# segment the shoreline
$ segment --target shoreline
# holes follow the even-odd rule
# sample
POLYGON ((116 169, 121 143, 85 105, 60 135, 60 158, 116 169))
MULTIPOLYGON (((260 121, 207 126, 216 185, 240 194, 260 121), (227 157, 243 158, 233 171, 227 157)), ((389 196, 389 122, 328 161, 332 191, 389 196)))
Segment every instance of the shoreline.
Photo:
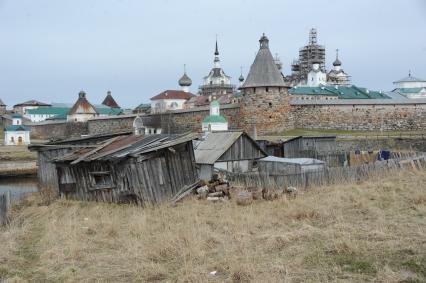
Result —
POLYGON ((36 177, 37 175, 37 168, 36 161, 9 161, 7 162, 0 162, 0 177, 2 178, 23 177, 36 177))

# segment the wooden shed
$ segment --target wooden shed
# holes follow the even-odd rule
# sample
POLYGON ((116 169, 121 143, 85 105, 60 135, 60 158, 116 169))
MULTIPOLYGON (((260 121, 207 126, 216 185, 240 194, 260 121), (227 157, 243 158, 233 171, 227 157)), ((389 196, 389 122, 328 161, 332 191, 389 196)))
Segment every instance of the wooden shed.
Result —
POLYGON ((132 135, 130 136, 120 136, 107 140, 95 147, 85 147, 54 159, 58 181, 60 194, 69 199, 91 201, 100 201, 121 203, 126 202, 133 202, 142 205, 149 203, 157 203, 169 199, 183 188, 191 186, 198 182, 192 143, 195 135, 158 135, 142 136, 132 135))
POLYGON ((205 180, 210 180, 212 177, 214 169, 215 168, 231 172, 246 172, 252 169, 254 161, 267 156, 267 155, 253 139, 243 131, 221 131, 217 132, 206 133, 206 136, 194 142, 194 151, 200 179, 205 180))
POLYGON ((56 158, 64 155, 81 148, 86 147, 95 147, 107 140, 119 136, 131 135, 131 132, 123 132, 119 133, 94 135, 77 138, 59 140, 41 144, 34 144, 29 146, 29 150, 33 151, 37 151, 37 160, 38 170, 37 174, 40 188, 50 188, 57 192, 59 192, 58 180, 56 172, 56 167, 53 161, 56 158))
POLYGON ((284 157, 289 158, 299 158, 303 157, 310 158, 317 158, 318 155, 322 155, 326 153, 335 152, 336 150, 336 136, 300 136, 289 139, 283 142, 284 157))

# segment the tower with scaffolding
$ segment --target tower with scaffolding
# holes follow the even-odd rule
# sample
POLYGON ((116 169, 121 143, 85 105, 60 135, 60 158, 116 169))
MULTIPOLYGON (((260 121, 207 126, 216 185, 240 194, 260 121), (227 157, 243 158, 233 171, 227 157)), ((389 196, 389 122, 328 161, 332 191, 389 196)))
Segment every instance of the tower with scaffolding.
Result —
POLYGON ((306 81, 308 73, 312 70, 313 62, 319 62, 319 70, 325 73, 325 46, 318 44, 317 35, 317 30, 314 28, 312 28, 309 33, 309 40, 308 45, 304 46, 299 49, 299 58, 296 60, 294 60, 291 66, 292 74, 289 76, 285 77, 285 81, 291 85, 297 85, 306 81))

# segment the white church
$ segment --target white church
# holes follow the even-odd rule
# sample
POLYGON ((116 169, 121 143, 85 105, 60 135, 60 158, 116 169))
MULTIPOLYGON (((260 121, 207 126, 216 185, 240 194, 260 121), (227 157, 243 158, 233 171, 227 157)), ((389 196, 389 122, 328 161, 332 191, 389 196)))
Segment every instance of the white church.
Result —
POLYGON ((30 144, 30 132, 29 128, 24 125, 22 125, 22 116, 19 114, 16 114, 12 115, 12 125, 9 126, 5 128, 4 135, 4 144, 7 145, 26 145, 30 144))

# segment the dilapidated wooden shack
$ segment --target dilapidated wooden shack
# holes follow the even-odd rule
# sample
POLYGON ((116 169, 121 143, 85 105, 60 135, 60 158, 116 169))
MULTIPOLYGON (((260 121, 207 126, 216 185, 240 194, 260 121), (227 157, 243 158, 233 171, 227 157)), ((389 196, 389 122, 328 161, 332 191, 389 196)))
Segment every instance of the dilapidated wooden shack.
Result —
POLYGON ((133 135, 129 136, 119 136, 105 141, 95 147, 84 147, 62 156, 53 159, 55 165, 60 194, 69 199, 89 201, 100 201, 121 203, 126 202, 133 202, 142 205, 149 203, 158 203, 169 199, 184 188, 194 185, 198 180, 192 143, 195 135, 154 135, 144 136, 133 135))
POLYGON ((299 158, 303 157, 310 158, 317 158, 317 155, 336 151, 336 136, 299 136, 287 140, 283 142, 283 147, 284 157, 289 158, 299 158))
POLYGON ((221 131, 208 133, 200 139, 194 142, 195 158, 198 168, 200 179, 206 180, 210 180, 213 174, 214 168, 231 172, 246 172, 251 170, 256 160, 268 156, 253 139, 243 131, 221 131))
POLYGON ((120 133, 115 133, 98 135, 94 135, 77 138, 58 140, 49 142, 42 144, 34 144, 29 146, 29 150, 33 151, 37 151, 37 159, 38 171, 37 173, 40 188, 48 188, 57 192, 59 191, 58 180, 56 172, 56 166, 53 161, 56 158, 64 155, 81 148, 86 147, 96 147, 101 144, 106 140, 119 136, 131 135, 131 132, 122 132, 120 133))

